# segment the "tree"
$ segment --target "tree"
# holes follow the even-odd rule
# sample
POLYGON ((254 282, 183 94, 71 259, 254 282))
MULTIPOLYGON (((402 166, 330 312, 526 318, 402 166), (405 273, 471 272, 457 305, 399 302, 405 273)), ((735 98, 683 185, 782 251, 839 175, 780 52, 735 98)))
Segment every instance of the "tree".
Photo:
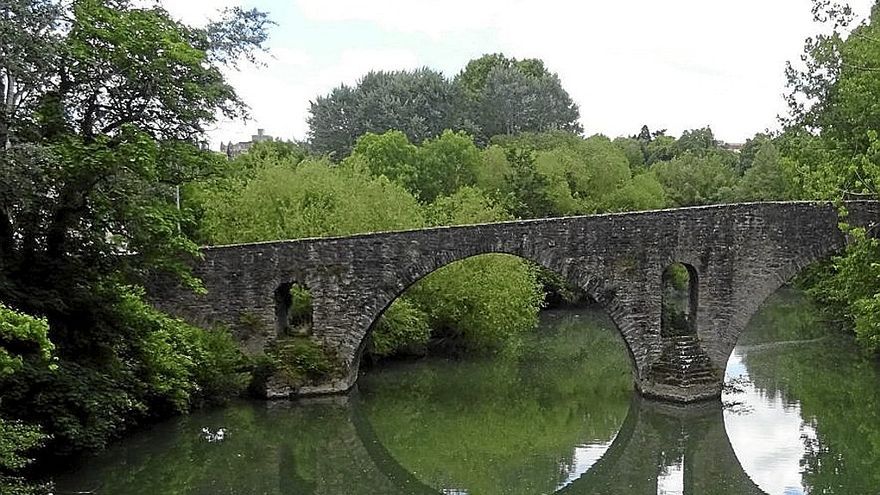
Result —
POLYGON ((656 164, 651 169, 663 187, 666 196, 674 206, 687 206, 702 205, 722 202, 730 198, 735 181, 735 175, 732 169, 724 163, 718 155, 710 155, 703 157, 688 152, 669 161, 656 164))
POLYGON ((414 71, 370 72, 361 79, 355 87, 339 86, 325 96, 320 96, 310 103, 309 128, 308 134, 311 147, 317 153, 326 155, 339 162, 349 154, 358 138, 367 133, 381 134, 390 130, 400 130, 410 141, 418 144, 427 139, 438 136, 446 129, 461 129, 465 127, 462 121, 460 97, 457 89, 440 73, 423 67, 414 71))
POLYGON ((789 63, 786 70, 789 90, 787 98, 791 115, 785 122, 790 127, 801 127, 821 135, 850 156, 863 152, 869 145, 868 131, 880 129, 880 111, 873 103, 880 95, 880 28, 880 4, 875 2, 868 19, 853 28, 847 37, 845 32, 853 24, 854 14, 849 6, 816 0, 812 11, 816 20, 831 25, 831 32, 807 38, 802 59, 803 67, 799 68, 789 63))
POLYGON ((685 130, 678 139, 675 144, 675 152, 676 156, 689 152, 699 155, 702 155, 717 148, 717 142, 711 129, 708 126, 704 128, 689 130, 685 130))
POLYGON ((477 97, 485 89, 490 72, 497 68, 509 69, 514 67, 529 77, 541 78, 551 76, 540 59, 524 59, 520 61, 515 58, 508 58, 502 52, 493 54, 486 54, 476 59, 469 61, 465 68, 457 75, 454 81, 466 94, 472 97, 477 97))
POLYGON ((761 201, 790 199, 792 192, 791 168, 780 155, 775 145, 771 141, 766 141, 761 146, 753 159, 751 167, 747 170, 737 186, 736 198, 741 201, 761 201))
POLYGON ((646 166, 645 159, 645 154, 646 148, 645 143, 639 139, 633 138, 618 137, 613 140, 614 144, 626 155, 629 165, 632 170, 638 170, 642 169, 646 166))
POLYGON ((61 48, 60 37, 57 32, 61 19, 61 10, 55 1, 47 0, 9 0, 0 5, 0 148, 8 148, 16 138, 14 132, 28 125, 33 125, 36 119, 35 108, 40 98, 45 92, 52 78, 56 75, 54 71, 61 48))
POLYGON ((418 147, 412 144, 404 133, 400 131, 389 131, 382 134, 367 133, 359 138, 355 147, 347 161, 351 162, 361 160, 373 177, 385 176, 392 181, 400 184, 412 192, 417 191, 417 173, 418 147))
POLYGON ((447 196, 455 193, 464 186, 471 186, 476 182, 475 169, 480 165, 480 154, 475 145, 472 137, 462 132, 456 133, 446 130, 439 137, 427 141, 419 148, 418 160, 416 192, 422 201, 429 202, 440 196, 447 196))
POLYGON ((480 154, 475 145, 472 137, 462 132, 454 132, 447 130, 438 137, 424 141, 421 146, 414 146, 401 131, 390 131, 380 135, 369 133, 360 138, 351 156, 344 163, 351 164, 360 162, 364 164, 374 177, 384 176, 395 182, 399 183, 423 202, 428 203, 441 195, 451 195, 463 186, 475 184, 475 171, 480 161, 480 154))
POLYGON ((485 85, 482 91, 477 97, 475 105, 477 112, 473 119, 484 140, 496 135, 557 130, 579 133, 583 130, 580 124, 578 107, 561 85, 559 78, 554 74, 541 77, 534 77, 515 67, 495 67, 488 73, 485 85))
POLYGON ((58 372, 49 373, 29 364, 3 382, 3 413, 41 421, 58 452, 103 445, 123 429, 147 417, 183 411, 204 398, 197 390, 224 395, 212 384, 224 381, 213 374, 228 374, 232 382, 239 354, 228 335, 187 326, 148 307, 137 284, 155 272, 170 272, 195 285, 184 264, 197 245, 186 235, 192 228, 190 211, 174 207, 173 188, 214 171, 222 159, 200 148, 206 126, 222 116, 243 115, 245 107, 221 72, 261 48, 269 22, 262 12, 231 9, 205 28, 192 28, 173 19, 160 7, 140 8, 128 0, 55 2, 14 0, 0 6, 4 95, 15 101, 16 111, 2 113, 10 146, 0 149, 0 300, 30 314, 45 316, 58 358, 58 372), (29 67, 14 58, 39 52, 29 67))
POLYGON ((737 167, 740 174, 745 173, 753 164, 756 155, 766 142, 772 142, 772 135, 765 133, 756 133, 753 137, 746 140, 739 154, 738 166, 737 167))
MULTIPOLYGON (((47 368, 51 368, 50 360, 54 346, 48 339, 48 322, 12 310, 0 303, 0 381, 22 370, 24 360, 34 360, 47 368)), ((42 445, 46 439, 39 427, 0 417, 0 489, 3 493, 18 494, 35 494, 47 490, 26 483, 15 474, 34 460, 27 457, 28 452, 42 445)))

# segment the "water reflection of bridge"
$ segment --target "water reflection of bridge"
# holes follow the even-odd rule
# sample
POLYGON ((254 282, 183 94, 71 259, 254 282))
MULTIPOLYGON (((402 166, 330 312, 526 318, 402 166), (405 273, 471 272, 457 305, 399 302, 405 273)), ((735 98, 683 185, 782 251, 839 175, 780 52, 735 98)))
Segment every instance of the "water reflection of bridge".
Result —
MULTIPOLYGON (((701 495, 756 495, 765 493, 744 472, 732 448, 725 429, 721 402, 713 402, 682 406, 656 402, 635 397, 619 433, 602 457, 577 479, 558 490, 557 494, 575 495, 584 494, 657 494, 660 487, 677 487, 682 494, 701 495)), ((467 492, 465 486, 455 492, 429 486, 399 463, 383 445, 360 406, 357 393, 346 399, 339 399, 309 406, 333 409, 346 408, 348 421, 341 424, 319 449, 326 448, 329 454, 315 456, 327 460, 317 467, 316 478, 307 483, 294 477, 296 460, 289 452, 282 452, 279 477, 280 493, 324 495, 353 494, 436 495, 467 492), (359 473, 356 479, 352 479, 352 473, 359 473)))

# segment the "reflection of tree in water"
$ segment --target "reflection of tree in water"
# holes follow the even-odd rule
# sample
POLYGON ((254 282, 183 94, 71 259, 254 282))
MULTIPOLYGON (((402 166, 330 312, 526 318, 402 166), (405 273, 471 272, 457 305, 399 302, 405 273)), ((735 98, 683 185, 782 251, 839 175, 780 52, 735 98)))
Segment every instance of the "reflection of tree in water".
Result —
POLYGON ((835 329, 823 321, 820 313, 799 291, 783 289, 772 295, 752 320, 742 337, 741 341, 763 343, 742 347, 743 361, 753 384, 769 398, 781 398, 785 404, 799 404, 803 421, 816 432, 816 437, 803 436, 805 454, 801 462, 803 483, 812 493, 857 494, 877 493, 880 482, 880 368, 875 358, 865 358, 859 352, 850 335, 835 329), (779 345, 763 345, 769 342, 779 342, 779 345), (817 337, 827 337, 816 342, 817 337))
POLYGON ((509 359, 470 359, 465 361, 431 360, 420 365, 391 366, 374 375, 363 376, 360 386, 365 414, 389 453, 424 482, 438 488, 465 488, 472 493, 488 494, 499 493, 517 494, 550 493, 576 471, 575 445, 607 444, 614 436, 625 416, 632 391, 630 363, 622 340, 606 316, 597 311, 584 313, 558 312, 546 315, 540 338, 525 344, 519 355, 509 359))

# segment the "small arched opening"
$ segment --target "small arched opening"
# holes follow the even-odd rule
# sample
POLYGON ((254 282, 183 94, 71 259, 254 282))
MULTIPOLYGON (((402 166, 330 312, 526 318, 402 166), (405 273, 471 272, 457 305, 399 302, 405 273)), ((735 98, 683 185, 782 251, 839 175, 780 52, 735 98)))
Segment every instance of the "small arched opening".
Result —
POLYGON ((661 332, 661 337, 667 338, 685 336, 693 336, 697 334, 698 283, 697 273, 693 266, 677 262, 669 265, 662 274, 661 332))
POLYGON ((274 294, 275 308, 275 328, 277 337, 304 336, 311 333, 313 315, 312 306, 312 295, 310 290, 303 284, 295 282, 281 283, 275 290, 274 294))

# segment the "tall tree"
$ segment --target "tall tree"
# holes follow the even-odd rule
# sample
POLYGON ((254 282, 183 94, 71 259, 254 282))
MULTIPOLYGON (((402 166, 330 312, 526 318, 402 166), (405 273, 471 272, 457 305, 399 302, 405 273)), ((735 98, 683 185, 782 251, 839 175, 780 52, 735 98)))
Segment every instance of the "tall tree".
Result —
POLYGON ((34 108, 57 75, 55 70, 61 49, 60 37, 58 30, 62 21, 60 7, 53 0, 8 0, 0 4, 0 148, 8 148, 15 138, 13 132, 34 121, 34 108))
MULTIPOLYGON (((247 109, 223 76, 223 68, 252 57, 266 39, 269 20, 260 12, 232 8, 202 29, 177 22, 162 7, 137 7, 142 3, 126 0, 14 0, 0 5, 0 61, 7 104, 2 119, 9 146, 0 147, 0 300, 20 310, 46 317, 62 371, 48 375, 30 366, 3 383, 5 412, 15 408, 17 416, 39 418, 60 444, 97 447, 139 417, 163 407, 181 411, 189 405, 191 377, 155 384, 169 376, 164 363, 199 357, 172 354, 197 350, 206 356, 219 357, 204 349, 203 333, 158 315, 141 301, 141 294, 131 287, 152 271, 171 271, 188 279, 183 261, 197 247, 187 235, 189 214, 173 205, 173 187, 212 171, 218 156, 200 149, 206 127, 222 116, 242 116, 247 109)), ((186 365, 174 367, 187 375, 186 365)))
POLYGON ((527 59, 519 60, 507 57, 501 53, 485 54, 477 59, 470 60, 465 68, 456 76, 455 83, 468 95, 474 97, 480 94, 486 86, 490 72, 497 68, 509 69, 514 68, 527 75, 536 78, 541 78, 551 76, 541 59, 527 59))
POLYGON ((311 102, 308 120, 310 144, 316 153, 328 155, 338 162, 349 154, 358 138, 368 132, 378 134, 391 130, 398 130, 404 133, 411 142, 418 143, 438 135, 447 129, 463 129, 461 100, 456 88, 441 73, 425 68, 412 71, 370 72, 361 79, 355 87, 339 86, 325 96, 320 96, 311 102))
POLYGON ((558 77, 554 74, 536 77, 525 72, 517 67, 495 67, 488 73, 485 85, 476 98, 475 107, 477 111, 473 118, 484 140, 497 135, 560 130, 579 134, 584 131, 579 122, 579 110, 568 93, 564 90, 558 77))
POLYGON ((850 155, 861 153, 869 147, 868 131, 880 129, 880 110, 875 103, 880 97, 880 3, 875 2, 867 19, 853 27, 854 15, 849 5, 834 4, 827 0, 815 0, 813 10, 815 19, 831 27, 830 33, 817 35, 806 40, 801 67, 789 63, 786 70, 789 91, 787 98, 791 115, 786 122, 790 127, 801 127, 818 134, 850 155))

